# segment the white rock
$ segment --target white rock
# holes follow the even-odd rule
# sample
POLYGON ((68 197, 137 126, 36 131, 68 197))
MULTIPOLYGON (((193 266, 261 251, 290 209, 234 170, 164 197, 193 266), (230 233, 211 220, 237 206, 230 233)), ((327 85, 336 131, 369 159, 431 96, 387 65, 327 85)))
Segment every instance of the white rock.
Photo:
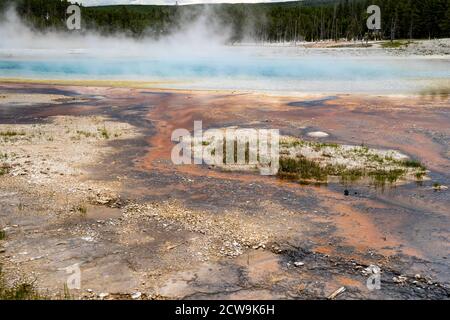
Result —
POLYGON ((107 297, 108 295, 109 297, 109 293, 101 293, 98 295, 100 299, 103 299, 107 297))
POLYGON ((297 268, 298 267, 304 266, 304 263, 302 262, 294 262, 294 264, 297 268))
POLYGON ((393 281, 396 283, 401 284, 405 283, 407 280, 408 279, 404 276, 399 276, 397 277, 393 277, 393 281))
POLYGON ((381 268, 376 265, 371 265, 363 270, 363 274, 367 275, 368 274, 377 274, 381 273, 381 268))
POLYGON ((325 138, 329 136, 329 134, 325 132, 318 131, 316 132, 310 132, 307 134, 309 137, 318 138, 325 138))
POLYGON ((142 295, 142 293, 140 292, 136 292, 132 294, 131 297, 131 298, 137 300, 135 299, 139 299, 142 295))

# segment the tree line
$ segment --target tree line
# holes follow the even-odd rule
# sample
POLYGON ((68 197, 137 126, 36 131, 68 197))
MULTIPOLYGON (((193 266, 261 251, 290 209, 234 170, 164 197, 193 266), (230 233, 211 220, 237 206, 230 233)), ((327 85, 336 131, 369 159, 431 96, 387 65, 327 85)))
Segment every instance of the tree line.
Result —
MULTIPOLYGON (((193 21, 202 17, 206 24, 221 30, 225 29, 230 30, 229 41, 234 42, 247 40, 273 42, 333 40, 344 39, 361 39, 367 36, 366 21, 369 15, 366 10, 369 5, 375 4, 380 6, 382 14, 382 27, 379 36, 385 39, 428 38, 450 37, 450 0, 308 0, 277 3, 235 4, 206 4, 181 6, 139 5, 125 5, 90 7, 82 7, 82 24, 84 32, 95 30, 105 35, 113 34, 118 32, 127 34, 136 38, 149 36, 156 39, 184 28, 193 21)), ((19 15, 27 23, 40 30, 53 29, 65 30, 66 8, 71 4, 65 0, 0 0, 0 11, 4 12, 9 5, 14 4, 19 15)))

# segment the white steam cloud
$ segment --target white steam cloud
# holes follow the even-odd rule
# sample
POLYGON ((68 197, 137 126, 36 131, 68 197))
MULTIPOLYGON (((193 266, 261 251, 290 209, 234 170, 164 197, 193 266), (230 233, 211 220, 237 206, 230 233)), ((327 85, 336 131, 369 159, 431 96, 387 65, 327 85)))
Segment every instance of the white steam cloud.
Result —
POLYGON ((203 12, 196 20, 184 23, 182 29, 158 40, 148 37, 140 39, 135 39, 122 34, 116 34, 109 36, 104 36, 91 30, 83 32, 38 31, 25 24, 19 17, 14 9, 10 7, 0 21, 0 33, 2 37, 0 44, 0 54, 19 55, 27 55, 52 54, 59 55, 63 53, 85 53, 107 57, 122 56, 170 57, 209 56, 220 54, 223 50, 230 36, 229 30, 214 23, 207 11, 203 12))

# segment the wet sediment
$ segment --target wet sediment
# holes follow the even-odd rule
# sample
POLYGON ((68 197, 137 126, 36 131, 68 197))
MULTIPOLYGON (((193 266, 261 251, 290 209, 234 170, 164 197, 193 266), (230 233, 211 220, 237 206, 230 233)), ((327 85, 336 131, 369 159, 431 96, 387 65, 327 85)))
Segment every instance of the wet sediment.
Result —
MULTIPOLYGON (((255 94, 225 94, 218 92, 170 92, 135 89, 72 87, 23 84, 2 84, 0 91, 6 93, 41 93, 62 95, 82 101, 22 106, 1 105, 0 124, 46 123, 53 116, 100 116, 132 125, 140 132, 139 137, 106 142, 115 150, 113 155, 89 167, 89 175, 79 179, 116 183, 122 203, 112 212, 107 204, 88 211, 89 215, 75 218, 70 214, 53 217, 52 204, 57 202, 58 195, 45 194, 39 198, 34 190, 21 191, 21 186, 3 178, 1 223, 9 227, 6 251, 0 254, 7 265, 17 251, 40 251, 34 256, 44 256, 45 262, 38 265, 36 260, 27 261, 23 270, 37 270, 40 287, 55 290, 62 287, 64 273, 56 270, 77 261, 83 261, 83 288, 126 295, 141 290, 148 298, 324 298, 341 286, 348 288, 339 298, 375 298, 448 299, 450 219, 448 208, 450 198, 448 192, 433 191, 433 182, 449 186, 450 148, 450 105, 448 100, 426 96, 421 98, 360 96, 316 97, 280 97, 255 94), (174 129, 185 128, 192 132, 194 120, 202 120, 204 129, 231 126, 280 129, 283 134, 304 138, 308 132, 320 130, 330 134, 326 141, 399 150, 423 162, 430 170, 431 180, 418 184, 409 184, 378 190, 364 183, 345 185, 332 183, 320 186, 305 185, 250 173, 226 172, 196 165, 176 166, 170 162, 171 134, 174 129), (367 275, 362 271, 370 265, 381 267, 382 290, 369 291, 366 286, 367 275), (215 233, 242 220, 242 232, 249 230, 268 236, 248 239, 237 232, 218 237, 215 233), (181 219, 201 214, 206 226, 191 225, 181 219), (157 208, 152 206, 161 206, 178 214, 153 215, 157 208), (37 216, 30 207, 40 205, 43 213, 37 216), (125 211, 131 204, 135 205, 134 214, 127 216, 125 211), (18 204, 25 204, 25 209, 17 210, 18 204), (295 266, 295 262, 305 263, 300 267, 295 266)), ((81 290, 79 297, 92 298, 92 294, 81 290)))

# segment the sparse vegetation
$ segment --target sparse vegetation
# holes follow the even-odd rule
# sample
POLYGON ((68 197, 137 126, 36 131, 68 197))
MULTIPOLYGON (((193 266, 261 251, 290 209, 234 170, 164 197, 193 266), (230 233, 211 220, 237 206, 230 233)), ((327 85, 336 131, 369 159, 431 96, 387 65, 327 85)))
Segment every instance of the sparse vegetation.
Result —
POLYGON ((278 176, 282 178, 297 180, 302 183, 309 182, 313 182, 326 183, 330 177, 338 177, 342 183, 354 182, 365 177, 371 178, 373 184, 377 186, 383 186, 388 183, 392 184, 407 176, 414 178, 421 181, 426 174, 426 167, 420 162, 416 160, 405 159, 399 154, 394 151, 383 151, 371 149, 363 144, 357 147, 347 146, 342 146, 335 143, 321 143, 308 141, 304 141, 295 138, 285 137, 280 143, 282 156, 280 159, 280 165, 278 176))
POLYGON ((278 176, 282 178, 294 179, 307 180, 313 179, 317 181, 325 182, 328 176, 328 172, 327 168, 323 168, 318 164, 305 158, 306 157, 300 157, 296 159, 283 157, 280 160, 280 165, 279 169, 278 176))
POLYGON ((33 282, 25 281, 17 281, 10 285, 8 285, 3 272, 1 264, 0 266, 0 300, 38 300, 44 298, 37 291, 33 282))
POLYGON ((78 130, 76 131, 78 135, 83 136, 86 138, 88 138, 94 136, 96 136, 92 133, 87 131, 80 130, 78 130))
POLYGON ((7 130, 5 131, 0 131, 0 136, 4 137, 8 137, 23 136, 27 134, 24 132, 15 131, 11 130, 7 130))
POLYGON ((63 294, 61 298, 64 300, 73 300, 75 299, 73 295, 70 291, 70 290, 67 285, 68 284, 64 283, 63 292, 63 294))
POLYGON ((6 231, 2 230, 0 230, 0 240, 4 240, 6 237, 6 231))
POLYGON ((388 181, 391 185, 392 184, 396 182, 402 177, 406 174, 406 171, 401 169, 395 169, 391 170, 377 170, 373 172, 369 172, 368 175, 373 178, 373 182, 378 186, 384 186, 388 181))
POLYGON ((0 176, 2 176, 8 173, 9 171, 9 167, 5 165, 0 165, 0 176))
MULTIPOLYGON (((337 178, 344 185, 367 177, 375 186, 383 186, 388 183, 393 184, 402 179, 422 181, 427 172, 425 166, 417 160, 410 159, 395 150, 382 150, 372 149, 363 144, 359 146, 342 145, 332 142, 324 142, 308 141, 292 137, 285 136, 280 139, 280 153, 278 177, 297 181, 301 183, 326 183, 331 179, 337 178)), ((227 155, 226 140, 223 146, 223 163, 220 167, 224 170, 236 170, 233 165, 237 163, 237 142, 234 141, 232 165, 226 163, 227 155)), ((245 165, 249 163, 249 143, 245 145, 245 165)), ((241 170, 258 170, 258 164, 254 168, 244 167, 241 170)), ((256 157, 259 161, 259 152, 256 157)))
POLYGON ((110 135, 106 128, 107 127, 102 127, 104 128, 98 129, 98 130, 102 138, 103 137, 105 139, 109 139, 110 137, 110 135))
POLYGON ((278 174, 278 177, 303 181, 311 181, 325 183, 327 182, 329 177, 338 177, 342 183, 354 182, 366 176, 370 177, 376 186, 383 186, 388 183, 392 184, 396 182, 408 172, 406 170, 400 169, 384 170, 380 169, 373 171, 361 168, 351 168, 349 169, 341 165, 330 165, 322 166, 318 163, 314 161, 306 159, 305 157, 300 157, 296 159, 283 157, 280 160, 280 166, 278 174))
POLYGON ((386 41, 388 42, 383 42, 382 45, 383 48, 392 49, 397 49, 406 46, 407 46, 411 43, 408 41, 386 41))
POLYGON ((86 206, 81 204, 76 206, 72 209, 72 210, 76 212, 78 212, 82 214, 82 215, 86 215, 88 210, 86 206))
POLYGON ((407 159, 400 162, 403 166, 410 168, 417 168, 422 170, 426 170, 426 168, 420 161, 416 160, 407 159))

